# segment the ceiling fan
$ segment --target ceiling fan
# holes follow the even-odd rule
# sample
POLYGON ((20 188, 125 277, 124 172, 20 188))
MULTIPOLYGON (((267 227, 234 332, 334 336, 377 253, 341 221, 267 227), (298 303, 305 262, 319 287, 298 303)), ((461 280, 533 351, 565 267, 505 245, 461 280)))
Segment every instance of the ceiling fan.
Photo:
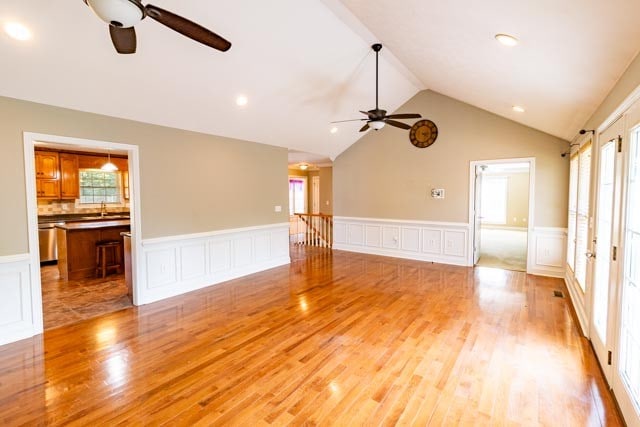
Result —
POLYGON ((98 17, 109 25, 110 36, 116 51, 121 54, 133 54, 136 50, 136 34, 133 26, 148 16, 179 33, 196 41, 221 51, 226 51, 231 47, 231 43, 213 32, 189 20, 156 6, 150 4, 144 5, 138 0, 83 0, 98 17))
POLYGON ((330 123, 337 123, 355 121, 366 121, 365 125, 360 129, 360 133, 372 128, 377 131, 383 128, 385 124, 407 130, 411 128, 411 126, 393 119, 406 119, 421 118, 421 114, 406 113, 387 115, 385 110, 379 109, 378 104, 378 71, 379 67, 378 62, 379 53, 382 48, 382 44, 376 43, 371 46, 376 55, 376 108, 365 112, 361 110, 360 112, 368 116, 366 117, 368 118, 336 121, 330 123))

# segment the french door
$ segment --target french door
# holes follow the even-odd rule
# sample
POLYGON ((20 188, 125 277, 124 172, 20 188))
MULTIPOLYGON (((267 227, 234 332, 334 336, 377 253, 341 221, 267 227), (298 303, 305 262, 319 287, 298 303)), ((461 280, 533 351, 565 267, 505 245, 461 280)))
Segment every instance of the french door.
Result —
POLYGON ((623 211, 621 227, 621 245, 618 281, 621 287, 616 304, 618 314, 617 319, 617 350, 614 355, 612 387, 627 424, 631 426, 640 426, 640 110, 640 106, 630 109, 626 117, 628 130, 624 166, 625 184, 623 211))
POLYGON ((618 263, 617 258, 619 226, 620 204, 618 195, 621 184, 621 176, 618 164, 618 152, 621 135, 623 131, 622 120, 618 120, 599 136, 598 151, 598 165, 596 179, 596 204, 594 228, 592 238, 592 247, 595 251, 586 253, 593 262, 592 282, 592 312, 590 324, 590 336, 594 349, 599 360, 606 378, 611 384, 611 357, 610 353, 615 345, 615 307, 611 307, 615 300, 616 291, 618 263))

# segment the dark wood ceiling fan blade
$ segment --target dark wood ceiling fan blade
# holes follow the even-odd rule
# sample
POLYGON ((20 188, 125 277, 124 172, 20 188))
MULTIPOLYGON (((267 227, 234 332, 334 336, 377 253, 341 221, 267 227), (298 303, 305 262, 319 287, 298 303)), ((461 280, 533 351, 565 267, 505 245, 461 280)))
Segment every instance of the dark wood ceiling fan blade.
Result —
POLYGON ((375 115, 370 112, 368 112, 360 110, 361 113, 366 115, 370 118, 373 118, 375 115))
POLYGON ((136 52, 137 39, 134 27, 123 28, 109 25, 109 30, 112 42, 117 52, 121 54, 132 54, 136 52))
POLYGON ((201 43, 223 52, 229 50, 231 43, 208 29, 187 19, 158 7, 147 3, 145 10, 146 15, 166 26, 183 35, 201 43))
POLYGON ((397 119, 405 119, 422 118, 421 114, 407 113, 402 113, 400 114, 394 114, 386 116, 386 118, 397 119))
POLYGON ((370 127, 368 123, 366 123, 359 131, 359 132, 363 132, 369 129, 370 127))
POLYGON ((385 120, 387 119, 383 120, 388 124, 392 126, 397 127, 403 129, 411 129, 411 126, 404 123, 393 120, 385 120))
POLYGON ((360 121, 365 121, 369 119, 348 119, 350 120, 345 120, 335 121, 329 122, 332 123, 341 123, 345 122, 360 121))

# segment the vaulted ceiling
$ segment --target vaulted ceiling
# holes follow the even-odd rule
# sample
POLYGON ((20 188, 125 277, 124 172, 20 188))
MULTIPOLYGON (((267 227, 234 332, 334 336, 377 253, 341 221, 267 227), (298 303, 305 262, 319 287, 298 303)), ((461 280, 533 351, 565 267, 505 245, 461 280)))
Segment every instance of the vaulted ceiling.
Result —
POLYGON ((332 120, 360 118, 358 110, 374 108, 374 57, 368 45, 377 40, 386 45, 381 57, 380 104, 391 112, 426 87, 568 140, 591 115, 640 48, 640 28, 634 20, 640 15, 640 2, 624 0, 594 1, 573 0, 555 1, 548 0, 463 2, 355 0, 220 0, 189 2, 174 0, 154 0, 159 5, 214 30, 234 43, 230 51, 222 53, 191 41, 147 18, 136 26, 139 53, 128 56, 115 54, 106 28, 80 0, 64 1, 3 0, 0 4, 0 22, 21 21, 34 33, 31 41, 19 43, 0 33, 0 95, 195 131, 281 146, 334 158, 360 138, 358 122, 338 125, 338 132, 330 133, 332 120), (492 36, 500 31, 515 35, 522 42, 511 50, 496 43, 492 36), (513 104, 523 105, 527 112, 518 115, 510 109, 513 104), (249 97, 245 107, 235 105, 237 95, 249 97))

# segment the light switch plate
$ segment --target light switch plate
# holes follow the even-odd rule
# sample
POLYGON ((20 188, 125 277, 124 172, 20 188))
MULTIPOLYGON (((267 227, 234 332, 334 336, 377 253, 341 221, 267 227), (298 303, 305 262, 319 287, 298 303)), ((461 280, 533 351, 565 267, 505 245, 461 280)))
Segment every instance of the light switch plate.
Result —
POLYGON ((282 207, 279 205, 278 205, 274 207, 274 211, 276 212, 280 212, 282 211, 282 207))

